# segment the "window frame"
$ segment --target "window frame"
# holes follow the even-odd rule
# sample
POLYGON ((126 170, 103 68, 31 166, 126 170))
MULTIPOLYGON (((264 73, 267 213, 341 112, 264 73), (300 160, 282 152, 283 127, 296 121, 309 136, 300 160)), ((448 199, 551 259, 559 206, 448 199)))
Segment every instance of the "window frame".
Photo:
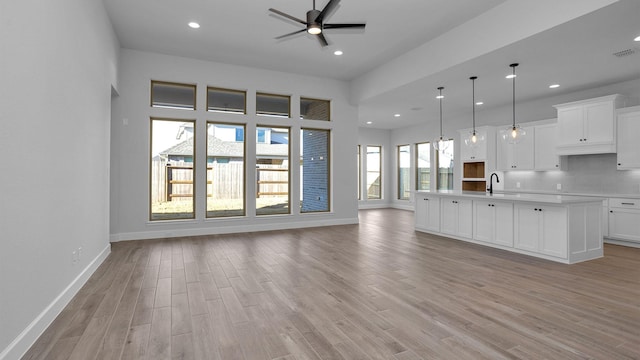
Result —
POLYGON ((255 108, 256 116, 267 117, 282 118, 286 118, 291 119, 291 95, 287 95, 277 94, 262 92, 256 92, 256 100, 255 104, 256 104, 255 108), (260 113, 258 106, 258 98, 261 96, 276 98, 286 98, 288 103, 287 116, 278 115, 276 114, 260 113))
POLYGON ((183 83, 155 80, 151 80, 150 87, 150 108, 169 109, 196 111, 197 109, 197 84, 183 83), (155 84, 171 86, 189 88, 193 88, 193 109, 185 108, 174 107, 162 106, 154 106, 154 86, 155 84))
POLYGON ((370 197, 368 186, 367 189, 367 200, 381 200, 384 198, 383 195, 383 155, 382 153, 383 149, 382 145, 366 145, 366 162, 367 175, 366 180, 368 183, 369 165, 369 161, 368 156, 369 152, 369 148, 378 148, 379 150, 378 154, 379 154, 378 174, 379 182, 379 191, 378 197, 370 197))
POLYGON ((397 148, 397 200, 410 200, 410 194, 405 197, 401 194, 401 184, 402 180, 401 171, 402 167, 401 166, 401 148, 406 148, 408 153, 409 160, 408 161, 409 163, 407 168, 409 172, 407 176, 409 183, 408 187, 404 190, 410 192, 411 186, 410 182, 411 176, 410 171, 411 173, 411 148, 410 144, 404 144, 402 145, 397 145, 396 150, 397 148))
POLYGON ((247 90, 241 90, 225 88, 212 86, 207 86, 206 97, 206 112, 217 113, 232 114, 247 115, 247 90), (235 93, 242 94, 244 102, 243 112, 228 111, 218 110, 211 110, 209 102, 209 93, 213 90, 218 90, 230 93, 235 93))
MULTIPOLYGON (((211 120, 206 121, 206 163, 206 181, 207 189, 205 192, 205 219, 221 219, 235 217, 247 217, 247 147, 246 136, 247 124, 242 123, 222 122, 211 120), (209 202, 209 196, 208 187, 209 183, 208 178, 209 165, 208 161, 209 157, 209 133, 208 133, 210 125, 220 125, 236 127, 241 127, 243 134, 243 158, 242 175, 243 179, 242 184, 243 199, 242 200, 242 215, 233 215, 211 216, 210 217, 208 208, 209 202)), ((237 138, 237 132, 234 138, 235 139, 237 138)), ((239 141, 233 140, 237 142, 239 141)))
POLYGON ((291 140, 292 126, 276 125, 270 125, 258 123, 255 127, 255 135, 254 139, 255 149, 255 156, 256 178, 254 179, 256 183, 255 204, 255 213, 256 217, 269 216, 274 216, 291 215, 292 213, 291 195, 292 191, 292 175, 291 144, 292 144, 291 140), (257 145, 259 144, 257 141, 257 132, 259 128, 266 128, 271 129, 275 128, 280 129, 286 129, 288 134, 287 149, 287 159, 288 163, 287 172, 287 204, 288 212, 284 213, 275 213, 271 214, 267 213, 259 214, 257 203, 259 191, 258 176, 258 160, 257 145))
POLYGON ((151 116, 149 123, 149 145, 148 158, 149 162, 148 173, 148 204, 149 214, 148 218, 150 222, 158 222, 165 221, 169 222, 178 221, 190 221, 196 219, 197 200, 196 191, 198 182, 195 175, 198 164, 196 153, 197 144, 196 125, 196 119, 166 118, 168 117, 155 117, 151 116), (188 122, 193 124, 193 135, 192 172, 192 206, 191 217, 182 217, 172 218, 154 219, 153 216, 153 173, 153 123, 155 121, 188 122))
POLYGON ((422 191, 430 191, 432 186, 431 176, 433 168, 431 160, 432 151, 432 147, 430 142, 424 142, 420 143, 415 143, 415 157, 414 155, 415 162, 415 179, 416 183, 415 186, 415 190, 422 191), (419 169, 422 169, 419 165, 419 157, 420 153, 419 148, 423 144, 429 151, 429 185, 427 189, 421 189, 420 187, 421 181, 419 169))
POLYGON ((331 120, 331 100, 322 99, 307 97, 302 97, 301 95, 300 100, 300 119, 302 120, 306 120, 325 121, 330 122, 331 120), (302 104, 304 100, 309 101, 313 101, 326 103, 327 111, 327 119, 304 118, 302 116, 302 104))
POLYGON ((449 146, 451 147, 452 158, 454 165, 451 169, 452 178, 450 186, 445 189, 441 188, 440 169, 440 150, 435 152, 436 180, 436 190, 449 190, 453 189, 454 183, 453 179, 455 166, 455 153, 454 149, 455 143, 453 138, 450 138, 445 141, 450 142, 449 146))
POLYGON ((300 194, 300 206, 299 210, 301 214, 324 213, 331 212, 331 193, 332 189, 331 178, 331 146, 332 130, 330 129, 317 128, 301 127, 300 130, 300 153, 301 151, 300 160, 302 162, 303 151, 302 147, 304 142, 303 137, 303 131, 321 131, 327 133, 326 152, 326 194, 327 210, 303 211, 302 208, 304 185, 304 174, 301 169, 300 194))

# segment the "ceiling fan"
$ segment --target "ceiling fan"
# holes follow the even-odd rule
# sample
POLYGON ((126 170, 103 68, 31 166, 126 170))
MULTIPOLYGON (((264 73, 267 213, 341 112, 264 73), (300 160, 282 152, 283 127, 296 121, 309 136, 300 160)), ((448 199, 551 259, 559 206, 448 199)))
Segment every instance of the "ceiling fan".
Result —
POLYGON ((323 34, 324 30, 345 28, 360 29, 364 29, 366 24, 362 23, 332 24, 324 23, 324 20, 331 14, 341 0, 330 0, 326 6, 321 10, 317 10, 315 6, 315 0, 313 0, 313 9, 308 11, 306 14, 306 21, 303 20, 278 10, 270 8, 269 11, 286 18, 302 24, 306 26, 304 29, 299 30, 274 38, 277 39, 281 39, 307 31, 308 33, 316 36, 322 47, 328 46, 329 44, 326 38, 323 34))

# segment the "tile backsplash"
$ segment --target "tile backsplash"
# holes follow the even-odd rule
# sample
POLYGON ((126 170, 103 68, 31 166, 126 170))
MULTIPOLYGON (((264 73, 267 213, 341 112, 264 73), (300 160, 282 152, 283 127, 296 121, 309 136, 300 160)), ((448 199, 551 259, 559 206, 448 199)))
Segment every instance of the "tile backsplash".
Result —
POLYGON ((604 194, 640 194, 640 170, 617 170, 617 163, 616 154, 594 154, 592 155, 570 155, 567 160, 568 164, 564 171, 545 171, 541 172, 527 171, 512 171, 504 173, 505 183, 503 187, 507 190, 568 192, 604 194), (561 183, 561 190, 556 189, 561 183), (520 183, 519 189, 516 184, 520 183))

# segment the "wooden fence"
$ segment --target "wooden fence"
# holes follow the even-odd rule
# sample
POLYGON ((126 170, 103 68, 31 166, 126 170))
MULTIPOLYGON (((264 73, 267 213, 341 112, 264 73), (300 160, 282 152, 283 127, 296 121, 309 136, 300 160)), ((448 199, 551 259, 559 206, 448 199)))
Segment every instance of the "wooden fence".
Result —
MULTIPOLYGON (((192 163, 178 162, 173 161, 168 165, 166 161, 156 159, 152 162, 151 179, 151 194, 152 202, 158 202, 175 201, 189 198, 193 196, 193 172, 192 163)), ((244 190, 244 163, 214 163, 207 166, 207 195, 217 199, 242 199, 244 190)), ((256 189, 258 197, 284 195, 288 194, 288 168, 284 168, 278 165, 261 165, 256 169, 257 175, 256 189)))

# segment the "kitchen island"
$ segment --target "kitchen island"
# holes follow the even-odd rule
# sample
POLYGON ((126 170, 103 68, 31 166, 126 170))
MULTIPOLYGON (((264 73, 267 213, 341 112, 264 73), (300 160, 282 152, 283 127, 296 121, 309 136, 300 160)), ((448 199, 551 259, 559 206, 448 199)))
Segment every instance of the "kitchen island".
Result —
POLYGON ((569 264, 603 257, 603 236, 601 223, 603 199, 591 197, 559 195, 529 194, 491 194, 473 191, 447 190, 443 191, 414 191, 415 207, 415 230, 439 235, 569 264))

